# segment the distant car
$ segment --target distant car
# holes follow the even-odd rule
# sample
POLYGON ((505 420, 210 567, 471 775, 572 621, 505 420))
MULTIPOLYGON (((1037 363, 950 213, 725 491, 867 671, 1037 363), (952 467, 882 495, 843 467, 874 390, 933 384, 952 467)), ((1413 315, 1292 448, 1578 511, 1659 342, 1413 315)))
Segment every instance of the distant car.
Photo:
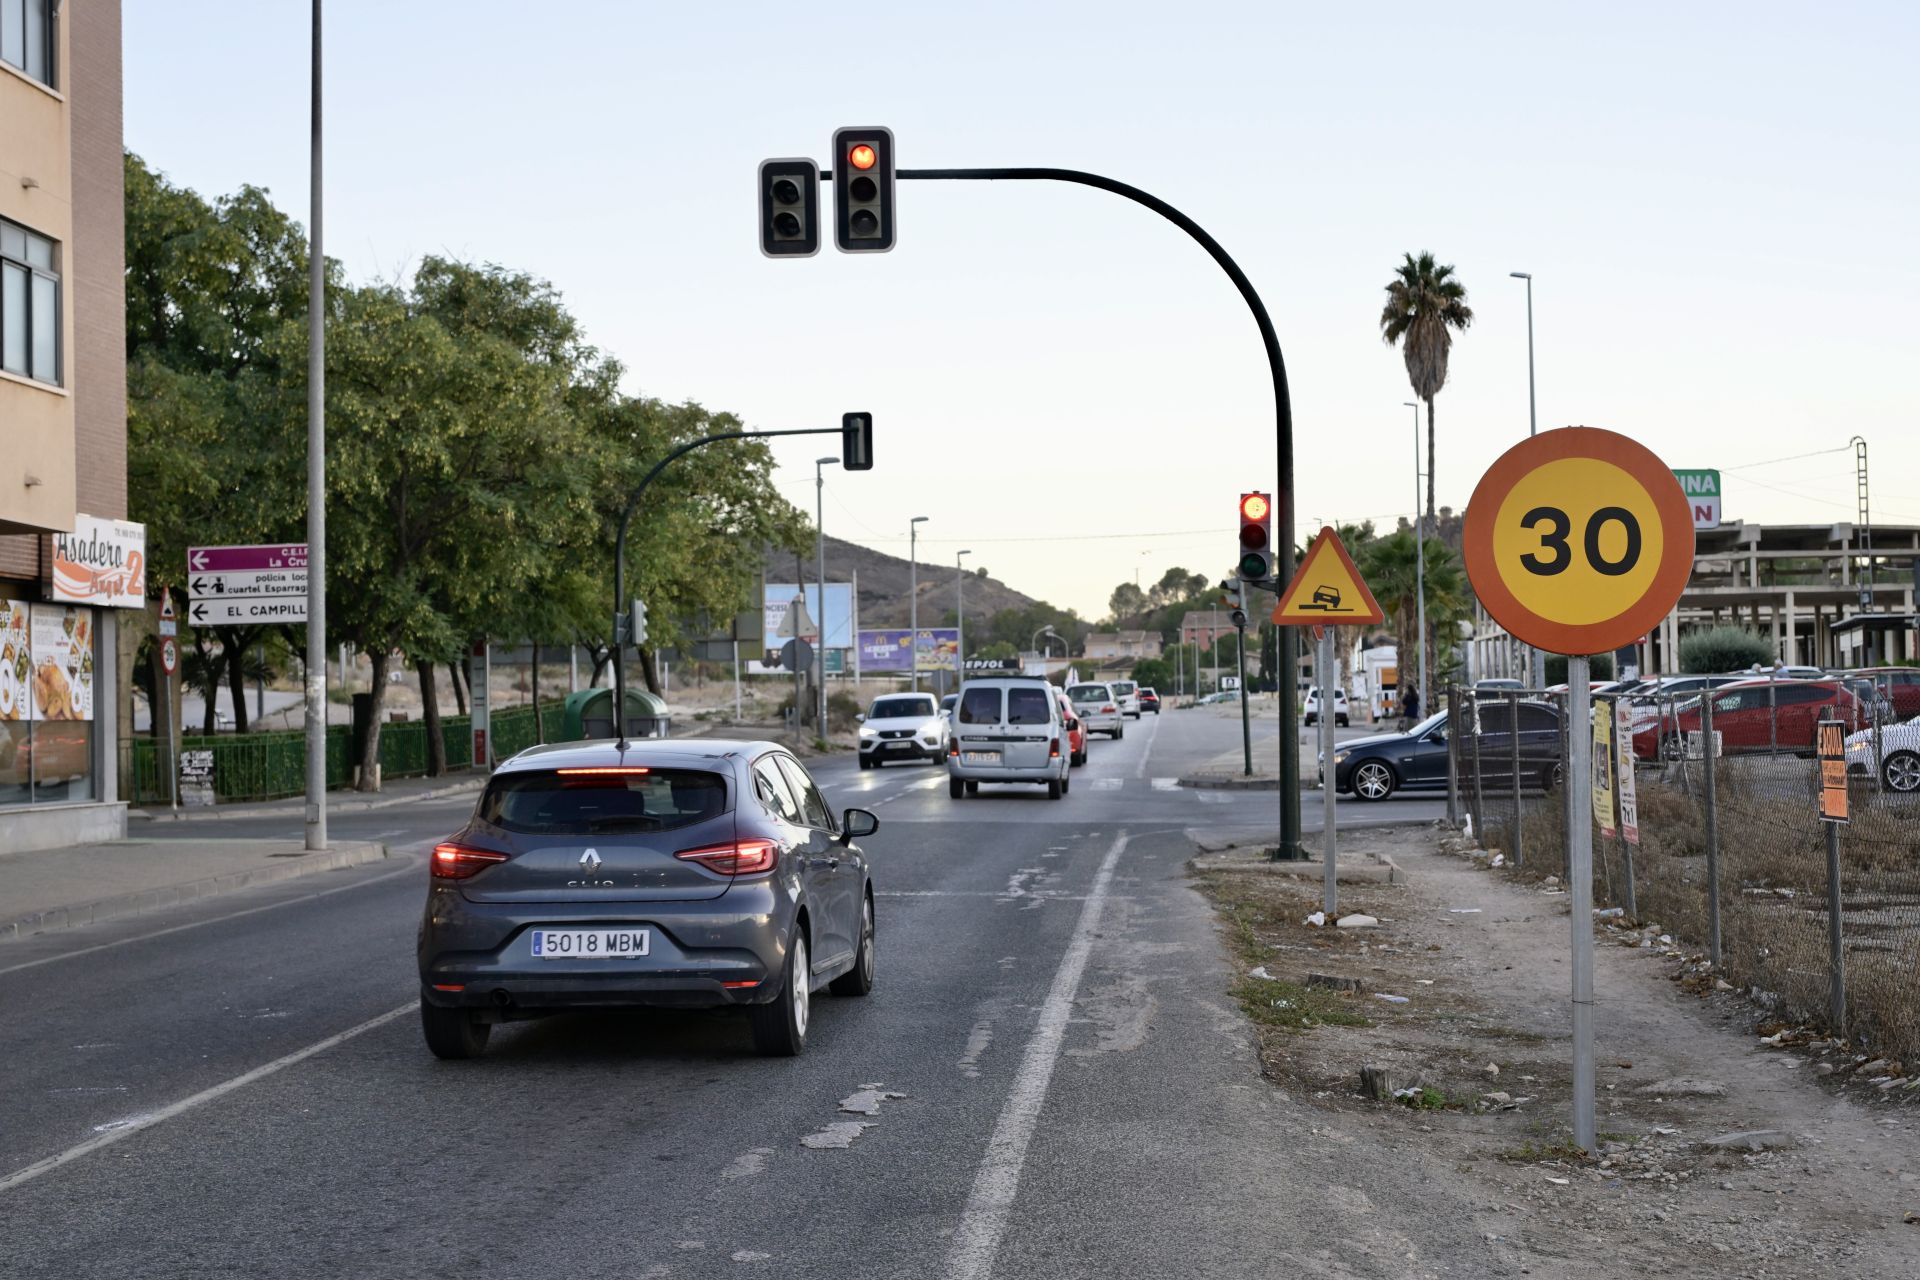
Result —
MULTIPOLYGON (((1369 802, 1384 800, 1399 791, 1443 791, 1447 784, 1449 711, 1432 715, 1404 733, 1370 736, 1338 745, 1331 759, 1336 790, 1369 802)), ((1519 724, 1520 786, 1551 791, 1564 780, 1564 766, 1560 756, 1560 716, 1557 708, 1543 702, 1528 701, 1518 704, 1519 724)), ((1513 786, 1513 726, 1510 705, 1501 700, 1479 706, 1478 745, 1482 786, 1493 789, 1513 786)), ((1321 760, 1321 777, 1325 777, 1327 761, 1321 760)))
POLYGON ((1900 667, 1874 667, 1857 669, 1848 673, 1851 677, 1868 679, 1891 706, 1895 717, 1901 720, 1909 720, 1920 715, 1920 668, 1900 667))
POLYGON ((1490 678, 1477 681, 1474 687, 1476 692, 1500 692, 1521 690, 1525 688, 1524 683, 1518 679, 1506 678, 1490 678))
MULTIPOLYGON (((1866 707, 1844 682, 1833 680, 1802 681, 1750 679, 1707 692, 1712 701, 1713 726, 1724 754, 1763 752, 1777 749, 1805 756, 1814 752, 1817 721, 1828 717, 1841 719, 1851 732, 1869 726, 1871 718, 1866 707)), ((1685 755, 1687 735, 1702 730, 1701 699, 1696 698, 1662 714, 1633 733, 1633 750, 1640 759, 1678 759, 1685 755)))
POLYGON ((610 741, 570 742, 530 748, 507 760, 489 779, 467 824, 432 850, 428 899, 416 941, 421 1021, 428 1048, 439 1058, 464 1059, 482 1054, 493 1024, 565 1011, 646 1006, 742 1008, 760 1053, 792 1056, 806 1046, 814 990, 864 997, 874 982, 874 912, 870 868, 857 840, 877 830, 875 815, 857 808, 836 816, 808 772, 785 748, 767 741, 692 740, 633 743, 623 749, 610 741))
POLYGON ((1068 737, 1070 767, 1078 767, 1086 764, 1088 744, 1090 737, 1083 720, 1076 714, 1072 703, 1065 691, 1055 691, 1060 703, 1063 721, 1068 737))
POLYGON ((1141 710, 1138 693, 1139 685, 1131 680, 1116 680, 1108 682, 1118 700, 1123 714, 1138 719, 1141 714, 1141 710))
POLYGON ((1237 700, 1238 694, 1234 691, 1220 691, 1198 698, 1195 705, 1209 705, 1233 701, 1237 700))
POLYGON ((1045 786, 1050 799, 1059 799, 1070 790, 1070 762, 1064 739, 1066 731, 1056 688, 1042 678, 1007 676, 969 681, 963 688, 954 716, 953 735, 947 758, 950 797, 956 800, 976 793, 981 782, 1039 784, 1045 786))
POLYGON ((952 711, 958 700, 958 694, 947 694, 940 699, 939 709, 941 717, 950 723, 952 711))
MULTIPOLYGON (((1308 690, 1302 709, 1304 723, 1311 726, 1319 722, 1321 696, 1318 686, 1308 690)), ((1348 695, 1344 689, 1336 687, 1333 691, 1333 715, 1336 726, 1345 726, 1350 725, 1348 699, 1348 695)))
POLYGON ((1877 776, 1887 791, 1908 795, 1920 792, 1920 716, 1907 721, 1883 727, 1877 732, 1870 728, 1855 732, 1846 739, 1848 772, 1877 776))
POLYGON ((930 693, 907 693, 879 697, 862 717, 858 743, 859 768, 870 769, 891 761, 945 759, 950 726, 941 716, 934 695, 930 693))
POLYGON ((1088 733, 1105 733, 1116 740, 1124 738, 1124 723, 1118 698, 1107 683, 1085 683, 1068 686, 1066 692, 1075 713, 1088 733))
POLYGON ((1160 699, 1156 690, 1150 687, 1140 687, 1138 697, 1142 712, 1150 711, 1158 716, 1161 710, 1160 699))

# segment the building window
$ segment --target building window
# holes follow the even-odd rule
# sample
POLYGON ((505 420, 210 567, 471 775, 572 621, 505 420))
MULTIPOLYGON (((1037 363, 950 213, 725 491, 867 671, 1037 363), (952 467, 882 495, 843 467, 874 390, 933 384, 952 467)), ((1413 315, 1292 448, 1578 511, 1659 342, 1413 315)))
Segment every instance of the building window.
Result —
POLYGON ((51 88, 54 84, 56 0, 0 0, 0 60, 8 63, 51 88))
POLYGON ((60 382, 60 278, 57 272, 54 242, 0 219, 0 370, 59 386, 60 382))

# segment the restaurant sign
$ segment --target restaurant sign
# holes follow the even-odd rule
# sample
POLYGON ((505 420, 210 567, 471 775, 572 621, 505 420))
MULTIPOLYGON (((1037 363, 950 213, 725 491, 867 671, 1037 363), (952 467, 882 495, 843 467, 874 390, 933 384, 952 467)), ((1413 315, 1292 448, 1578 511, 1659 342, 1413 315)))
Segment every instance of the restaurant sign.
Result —
POLYGON ((137 522, 77 515, 73 532, 51 534, 47 593, 52 601, 112 608, 144 608, 146 604, 146 526, 137 522))

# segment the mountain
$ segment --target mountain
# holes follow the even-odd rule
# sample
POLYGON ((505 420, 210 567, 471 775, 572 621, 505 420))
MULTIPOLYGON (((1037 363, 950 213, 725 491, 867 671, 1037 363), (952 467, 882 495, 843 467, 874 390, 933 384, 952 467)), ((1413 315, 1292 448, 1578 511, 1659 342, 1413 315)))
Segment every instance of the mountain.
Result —
MULTIPOLYGON (((864 629, 906 626, 909 621, 909 591, 911 572, 910 561, 829 536, 825 539, 826 575, 829 582, 843 582, 857 575, 859 624, 864 629)), ((917 571, 922 626, 940 624, 955 603, 955 569, 952 565, 921 560, 917 571)), ((1003 609, 1028 607, 1041 603, 990 576, 984 578, 969 569, 963 588, 968 618, 989 617, 1003 609)), ((796 567, 794 553, 769 548, 764 561, 767 582, 795 582, 796 567)), ((803 559, 807 581, 812 581, 816 569, 810 547, 803 559)))

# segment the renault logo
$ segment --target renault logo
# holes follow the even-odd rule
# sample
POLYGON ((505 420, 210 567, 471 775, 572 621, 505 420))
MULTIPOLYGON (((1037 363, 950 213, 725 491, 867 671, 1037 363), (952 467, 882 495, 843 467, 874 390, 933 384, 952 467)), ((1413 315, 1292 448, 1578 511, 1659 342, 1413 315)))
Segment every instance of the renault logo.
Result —
POLYGON ((602 863, 602 859, 595 849, 589 848, 580 856, 579 863, 585 872, 591 874, 598 870, 602 863))

